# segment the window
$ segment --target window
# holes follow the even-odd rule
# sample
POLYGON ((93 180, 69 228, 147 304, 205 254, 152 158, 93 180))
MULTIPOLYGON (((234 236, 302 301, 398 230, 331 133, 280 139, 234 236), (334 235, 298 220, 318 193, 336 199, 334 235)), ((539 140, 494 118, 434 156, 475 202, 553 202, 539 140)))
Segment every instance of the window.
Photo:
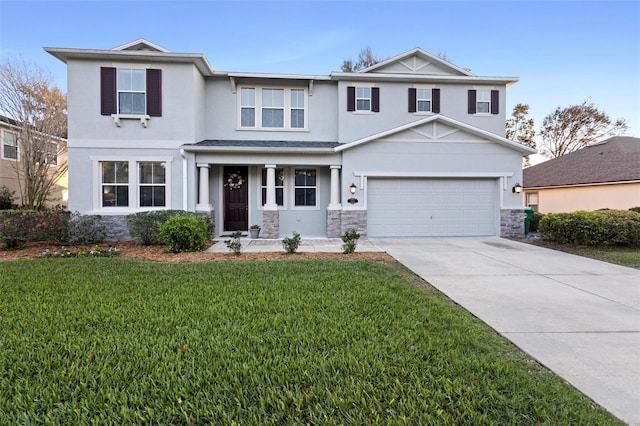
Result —
POLYGON ((532 193, 527 193, 526 196, 526 202, 527 206, 533 208, 534 211, 538 211, 538 194, 539 193, 536 192, 532 193))
POLYGON ((347 111, 376 112, 380 112, 380 89, 377 87, 363 87, 347 86, 347 111))
POLYGON ((239 91, 239 128, 244 128, 284 130, 291 130, 306 129, 307 117, 307 112, 305 107, 307 94, 306 89, 298 88, 254 87, 241 87, 239 91))
POLYGON ((417 89, 417 98, 416 100, 417 104, 416 106, 417 112, 431 112, 431 89, 417 89))
POLYGON ((300 89, 291 89, 291 128, 305 128, 304 111, 304 105, 305 101, 304 96, 304 90, 300 89))
POLYGON ((440 89, 430 88, 409 88, 408 97, 409 103, 408 108, 408 112, 413 113, 440 113, 440 89))
POLYGON ((7 159, 17 160, 18 156, 18 135, 15 133, 4 131, 2 131, 2 158, 7 159))
POLYGON ((241 127, 255 127, 255 88, 241 88, 241 127))
POLYGON ((54 142, 47 142, 46 145, 46 152, 44 153, 43 160, 44 161, 48 164, 53 165, 57 165, 58 163, 58 144, 54 142))
POLYGON ((499 114, 499 90, 487 90, 468 90, 468 114, 499 114))
POLYGON ((316 178, 316 169, 295 169, 294 176, 294 190, 295 206, 316 206, 316 193, 317 189, 316 178))
POLYGON ((356 111, 371 111, 371 88, 357 87, 356 90, 356 111))
POLYGON ((101 169, 102 207, 129 207, 129 163, 126 161, 105 161, 100 163, 101 169))
POLYGON ((161 69, 130 69, 124 68, 118 69, 111 67, 102 67, 100 73, 101 115, 119 114, 126 115, 148 115, 152 117, 162 116, 162 98, 161 69))
POLYGON ((146 79, 145 70, 141 69, 118 69, 118 112, 121 114, 146 114, 146 79))
POLYGON ((165 198, 166 186, 166 163, 162 162, 138 162, 139 172, 139 203, 140 207, 164 207, 166 204, 165 198))
POLYGON ((284 128, 284 89, 262 89, 262 127, 271 127, 284 128))
MULTIPOLYGON (((275 168, 275 181, 276 203, 279 206, 284 206, 284 168, 275 168)), ((261 186, 262 206, 266 205, 267 193, 266 195, 267 187, 267 169, 263 167, 262 172, 261 186)))

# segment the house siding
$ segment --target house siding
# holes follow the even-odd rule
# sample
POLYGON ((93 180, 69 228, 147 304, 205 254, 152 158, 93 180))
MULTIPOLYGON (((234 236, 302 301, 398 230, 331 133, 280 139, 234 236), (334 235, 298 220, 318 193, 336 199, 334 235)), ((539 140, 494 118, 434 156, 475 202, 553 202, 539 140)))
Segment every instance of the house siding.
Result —
POLYGON ((571 212, 581 210, 592 211, 600 209, 620 209, 625 210, 634 207, 640 206, 640 181, 635 183, 613 184, 562 188, 532 189, 523 192, 523 203, 526 203, 526 193, 538 193, 538 211, 542 213, 548 213, 571 212))

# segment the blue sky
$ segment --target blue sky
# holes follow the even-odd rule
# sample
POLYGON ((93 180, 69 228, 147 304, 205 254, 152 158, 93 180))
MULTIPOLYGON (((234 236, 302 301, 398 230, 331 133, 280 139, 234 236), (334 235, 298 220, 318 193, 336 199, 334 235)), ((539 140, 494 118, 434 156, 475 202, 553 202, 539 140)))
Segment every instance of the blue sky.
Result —
POLYGON ((564 107, 587 100, 614 118, 626 118, 630 127, 627 134, 640 137, 640 1, 522 1, 475 2, 453 1, 296 1, 284 2, 262 1, 123 1, 54 1, 0 0, 0 59, 23 58, 51 71, 58 85, 66 91, 66 66, 42 50, 43 46, 108 49, 139 38, 145 38, 169 50, 177 52, 204 53, 215 68, 227 71, 326 74, 339 69, 344 58, 355 58, 362 48, 369 46, 377 56, 387 58, 419 46, 434 54, 445 53, 453 63, 480 75, 520 77, 520 82, 509 88, 507 95, 509 113, 515 103, 528 103, 537 126, 558 106, 564 107))

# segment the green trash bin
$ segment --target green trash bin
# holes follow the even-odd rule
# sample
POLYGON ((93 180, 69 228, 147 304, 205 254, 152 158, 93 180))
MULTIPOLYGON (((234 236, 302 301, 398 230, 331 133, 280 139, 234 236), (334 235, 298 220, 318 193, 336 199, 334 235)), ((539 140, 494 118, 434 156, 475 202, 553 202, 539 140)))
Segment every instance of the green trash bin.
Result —
POLYGON ((525 217, 525 235, 529 234, 531 221, 532 220, 534 215, 534 211, 533 208, 529 207, 525 207, 524 210, 526 216, 525 217))

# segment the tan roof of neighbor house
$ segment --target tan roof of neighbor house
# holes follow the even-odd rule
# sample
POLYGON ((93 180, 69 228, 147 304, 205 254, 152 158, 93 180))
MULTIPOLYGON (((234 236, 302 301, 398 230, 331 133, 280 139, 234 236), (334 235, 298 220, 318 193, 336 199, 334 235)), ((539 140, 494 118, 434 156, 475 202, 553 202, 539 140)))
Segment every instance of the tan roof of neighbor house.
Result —
POLYGON ((523 185, 525 189, 543 187, 549 187, 579 185, 602 183, 632 181, 640 181, 640 138, 616 136, 565 155, 528 168, 523 170, 523 185))

